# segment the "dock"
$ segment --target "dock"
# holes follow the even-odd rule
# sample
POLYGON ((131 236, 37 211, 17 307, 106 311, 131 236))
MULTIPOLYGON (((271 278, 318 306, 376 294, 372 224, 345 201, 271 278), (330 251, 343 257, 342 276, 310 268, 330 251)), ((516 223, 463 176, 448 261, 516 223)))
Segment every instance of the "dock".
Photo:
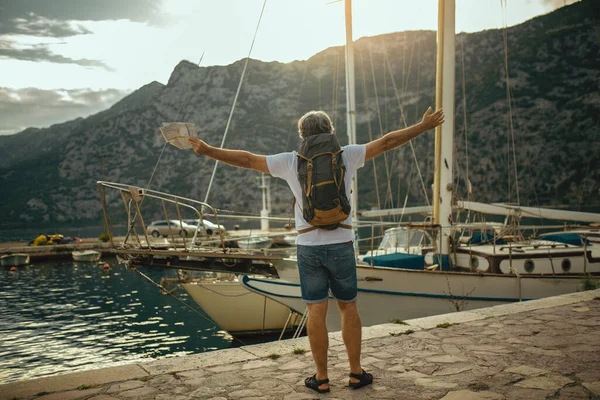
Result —
MULTIPOLYGON (((99 251, 104 257, 120 253, 117 249, 123 246, 125 236, 114 236, 113 241, 114 247, 110 241, 104 242, 96 238, 88 238, 81 241, 65 244, 57 244, 33 246, 29 246, 27 242, 0 242, 0 255, 10 252, 28 254, 32 263, 42 261, 66 259, 72 260, 72 251, 92 250, 99 251)), ((283 238, 286 234, 296 232, 277 228, 267 232, 247 229, 227 231, 224 240, 226 246, 231 247, 236 246, 235 241, 255 236, 271 237, 275 245, 285 245, 283 238)), ((190 244, 192 238, 171 237, 158 239, 150 237, 150 243, 161 248, 169 247, 183 250, 185 246, 190 244)), ((195 244, 218 247, 222 244, 219 235, 214 235, 210 237, 198 237, 195 244)), ((134 251, 138 242, 135 237, 130 237, 127 242, 133 245, 130 252, 141 254, 145 251, 134 251)), ((145 236, 138 236, 145 247, 145 236)), ((270 252, 277 253, 276 249, 271 249, 270 252)), ((281 254, 286 250, 282 249, 281 254)))
POLYGON ((0 399, 76 400, 161 399, 177 400, 192 399, 362 399, 373 398, 402 400, 441 399, 445 400, 600 399, 600 289, 560 296, 404 321, 400 324, 386 324, 363 328, 363 368, 374 374, 374 384, 356 391, 348 388, 348 369, 347 358, 340 332, 330 333, 329 374, 331 393, 320 395, 304 387, 304 379, 315 372, 306 337, 139 363, 16 382, 0 385, 0 399))
POLYGON ((8 252, 15 253, 21 253, 28 254, 32 263, 43 261, 63 259, 68 259, 72 260, 72 251, 93 250, 97 251, 103 254, 109 254, 111 247, 110 242, 103 242, 97 239, 84 239, 80 242, 75 242, 67 244, 60 244, 33 246, 28 246, 26 242, 8 242, 0 243, 0 256, 8 252))

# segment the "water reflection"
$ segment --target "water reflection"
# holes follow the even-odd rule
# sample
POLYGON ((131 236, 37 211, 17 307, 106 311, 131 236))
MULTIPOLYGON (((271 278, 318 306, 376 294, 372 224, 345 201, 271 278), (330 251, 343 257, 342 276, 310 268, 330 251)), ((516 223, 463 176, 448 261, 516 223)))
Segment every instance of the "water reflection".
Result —
MULTIPOLYGON (((232 340, 218 329, 168 296, 160 295, 157 288, 134 272, 110 261, 110 269, 105 270, 102 265, 90 263, 58 262, 28 265, 13 272, 6 268, 1 269, 0 298, 0 383, 74 371, 118 365, 151 358, 182 355, 229 347, 232 340)), ((157 282, 164 275, 163 271, 148 268, 141 271, 157 282)), ((175 294, 197 308, 184 291, 179 291, 175 294)))

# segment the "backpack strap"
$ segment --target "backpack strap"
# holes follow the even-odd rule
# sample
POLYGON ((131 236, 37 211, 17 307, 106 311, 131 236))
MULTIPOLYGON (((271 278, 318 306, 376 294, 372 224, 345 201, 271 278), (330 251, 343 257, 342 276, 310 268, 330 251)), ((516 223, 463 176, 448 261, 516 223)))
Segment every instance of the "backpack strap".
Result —
POLYGON ((306 196, 309 197, 311 192, 312 182, 313 166, 312 159, 308 159, 307 170, 307 181, 305 191, 306 196))
POLYGON ((298 231, 298 235, 303 234, 317 229, 317 228, 313 226, 308 228, 307 228, 299 230, 298 231))
MULTIPOLYGON (((317 229, 318 228, 313 226, 308 228, 298 230, 298 235, 303 234, 317 229)), ((348 229, 352 229, 352 226, 345 224, 339 224, 338 227, 341 228, 348 229)))

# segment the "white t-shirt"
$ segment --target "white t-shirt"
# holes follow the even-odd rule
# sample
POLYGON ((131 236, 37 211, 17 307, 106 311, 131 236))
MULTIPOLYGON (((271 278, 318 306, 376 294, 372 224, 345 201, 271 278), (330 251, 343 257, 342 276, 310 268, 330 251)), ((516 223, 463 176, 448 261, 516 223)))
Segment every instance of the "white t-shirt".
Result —
MULTIPOLYGON (((302 203, 302 191, 301 186, 297 177, 297 152, 293 151, 269 156, 266 157, 267 166, 272 176, 284 179, 288 184, 294 195, 296 200, 295 213, 294 211, 296 229, 299 230, 312 227, 304 219, 301 211, 302 203)), ((350 241, 354 239, 352 230, 343 228, 332 230, 317 229, 297 236, 296 244, 309 246, 342 243, 350 241)), ((343 148, 342 158, 346 168, 346 172, 344 180, 347 197, 350 201, 351 193, 352 179, 357 169, 364 165, 366 150, 366 145, 348 145, 343 148)), ((348 225, 352 225, 352 217, 350 216, 342 223, 348 225)))

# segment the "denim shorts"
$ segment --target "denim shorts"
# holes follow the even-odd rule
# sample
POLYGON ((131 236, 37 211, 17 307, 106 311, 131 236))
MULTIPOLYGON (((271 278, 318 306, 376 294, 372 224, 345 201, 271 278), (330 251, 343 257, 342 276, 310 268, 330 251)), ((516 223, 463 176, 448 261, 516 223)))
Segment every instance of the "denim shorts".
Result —
POLYGON ((297 245, 297 259, 299 270, 302 297, 303 303, 321 303, 328 299, 330 289, 333 296, 340 302, 355 302, 357 295, 357 284, 356 263, 353 242, 335 244, 310 246, 297 245))

